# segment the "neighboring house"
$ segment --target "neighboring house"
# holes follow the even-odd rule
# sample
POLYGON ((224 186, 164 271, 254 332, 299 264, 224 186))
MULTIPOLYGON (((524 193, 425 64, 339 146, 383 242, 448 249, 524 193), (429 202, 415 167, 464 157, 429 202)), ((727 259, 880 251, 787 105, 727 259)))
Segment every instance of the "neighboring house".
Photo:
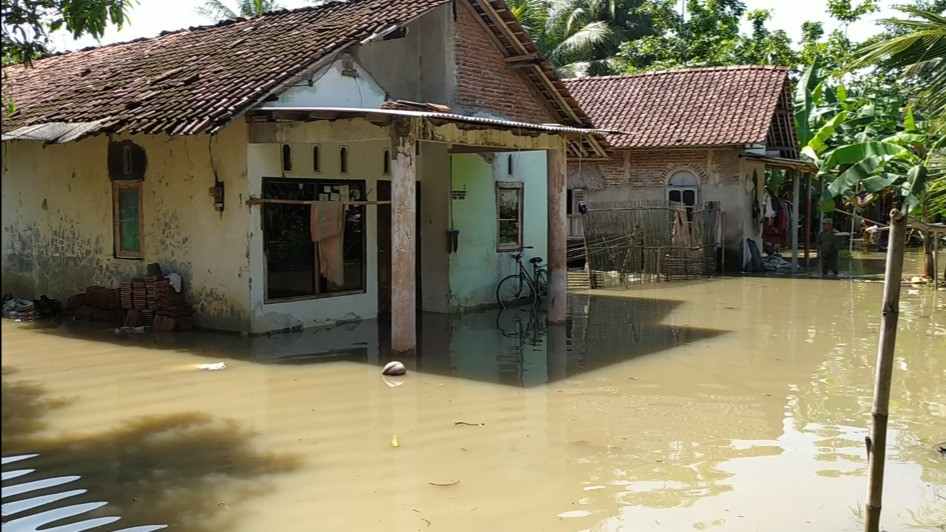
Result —
POLYGON ((351 0, 166 33, 157 37, 63 54, 4 69, 4 91, 19 109, 3 121, 2 242, 3 292, 20 297, 67 297, 93 284, 117 287, 121 281, 143 276, 148 262, 181 274, 201 327, 253 334, 392 315, 393 345, 397 352, 415 348, 414 311, 451 312, 494 303, 496 282, 516 269, 510 253, 532 245, 526 256, 544 256, 551 266, 550 320, 564 321, 566 150, 584 157, 604 156, 602 141, 591 135, 591 124, 502 2, 491 0, 351 0), (312 225, 312 213, 325 223, 312 225))
POLYGON ((569 164, 570 236, 581 237, 580 217, 575 204, 579 201, 668 200, 690 205, 718 201, 722 210, 722 228, 725 270, 741 270, 749 260, 747 238, 755 241, 762 250, 761 202, 765 196, 765 167, 803 169, 808 166, 797 159, 788 68, 765 66, 740 66, 674 70, 628 76, 594 77, 565 80, 566 86, 597 126, 628 133, 606 137, 614 151, 610 161, 569 164))

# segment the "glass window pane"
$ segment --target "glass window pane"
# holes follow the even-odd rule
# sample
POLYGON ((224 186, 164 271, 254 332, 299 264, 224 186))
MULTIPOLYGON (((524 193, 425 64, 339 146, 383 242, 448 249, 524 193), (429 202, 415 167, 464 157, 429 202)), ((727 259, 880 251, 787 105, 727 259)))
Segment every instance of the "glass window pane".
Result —
POLYGON ((682 202, 682 198, 681 193, 679 190, 670 190, 668 193, 668 197, 669 201, 676 202, 682 202))
POLYGON ((499 223, 499 246, 519 246, 519 220, 501 220, 499 223))
POLYGON ((119 217, 119 251, 126 252, 141 253, 140 232, 140 203, 139 199, 140 191, 139 187, 127 187, 123 186, 118 189, 119 217))
POLYGON ((683 203, 688 206, 693 206, 696 202, 696 190, 683 190, 683 203))

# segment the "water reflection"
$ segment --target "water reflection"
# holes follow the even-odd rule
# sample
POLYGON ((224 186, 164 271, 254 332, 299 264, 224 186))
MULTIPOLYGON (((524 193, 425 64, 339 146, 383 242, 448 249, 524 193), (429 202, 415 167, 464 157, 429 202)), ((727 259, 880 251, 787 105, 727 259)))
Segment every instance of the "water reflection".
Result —
MULTIPOLYGON (((544 311, 529 307, 502 311, 496 310, 454 316, 426 313, 420 315, 418 353, 407 362, 409 370, 520 387, 538 386, 631 359, 714 337, 726 331, 664 323, 668 316, 682 301, 627 297, 596 297, 576 295, 569 299, 567 324, 562 327, 547 327, 544 311)), ((381 365, 392 359, 387 341, 390 336, 389 322, 367 320, 314 330, 283 333, 247 338, 210 332, 118 334, 112 329, 95 330, 73 326, 42 328, 45 333, 97 339, 123 345, 146 346, 266 364, 309 364, 347 361, 381 365)))
MULTIPOLYGON (((863 439, 868 427, 881 291, 880 283, 813 279, 732 278, 570 298, 570 320, 564 327, 537 327, 529 313, 423 317, 420 355, 408 361, 412 370, 393 387, 381 379, 379 368, 388 358, 385 324, 362 322, 323 331, 250 339, 216 335, 181 337, 118 337, 111 330, 84 336, 69 330, 29 330, 4 322, 4 452, 66 453, 55 466, 56 475, 78 474, 99 490, 95 500, 117 501, 122 515, 141 523, 174 522, 176 528, 211 530, 425 530, 531 530, 859 530, 866 482, 863 439), (196 371, 195 365, 226 360, 226 371, 196 371), (156 513, 140 513, 134 500, 144 492, 156 513)), ((887 530, 940 530, 945 518, 946 464, 934 447, 946 438, 946 309, 942 292, 904 287, 893 390, 883 524, 887 530)))

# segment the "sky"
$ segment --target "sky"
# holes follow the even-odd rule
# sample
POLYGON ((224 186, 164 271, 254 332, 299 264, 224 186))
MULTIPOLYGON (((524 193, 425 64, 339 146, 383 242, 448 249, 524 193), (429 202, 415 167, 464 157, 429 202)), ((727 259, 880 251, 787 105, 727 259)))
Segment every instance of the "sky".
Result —
MULTIPOLYGON (((74 50, 96 45, 126 41, 142 37, 152 37, 165 30, 175 30, 193 26, 206 25, 212 22, 196 14, 196 7, 204 3, 199 0, 140 0, 130 11, 130 21, 120 32, 110 27, 100 42, 88 37, 75 40, 65 33, 54 35, 53 44, 57 51, 74 50)), ((773 18, 769 27, 775 29, 784 29, 796 44, 800 38, 800 27, 805 20, 822 21, 827 33, 837 26, 826 13, 825 0, 743 0, 749 10, 758 9, 773 9, 773 18)), ((898 13, 890 7, 894 0, 880 0, 881 12, 869 15, 863 20, 851 25, 848 29, 848 35, 853 41, 862 40, 877 32, 874 20, 894 16, 898 13)), ((311 5, 304 0, 283 0, 279 3, 285 8, 295 8, 311 5)), ((234 0, 223 0, 226 5, 235 5, 234 0)))

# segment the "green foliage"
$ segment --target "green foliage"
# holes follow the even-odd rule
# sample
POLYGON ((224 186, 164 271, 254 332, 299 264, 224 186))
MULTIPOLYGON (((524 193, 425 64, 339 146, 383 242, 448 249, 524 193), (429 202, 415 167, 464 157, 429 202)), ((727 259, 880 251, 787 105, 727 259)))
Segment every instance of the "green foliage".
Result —
POLYGON ((739 64, 769 64, 792 66, 798 61, 787 34, 783 30, 772 31, 766 25, 771 22, 771 12, 767 10, 746 11, 745 5, 739 0, 686 0, 686 17, 675 9, 678 2, 671 0, 653 0, 643 4, 638 11, 652 16, 654 34, 620 44, 619 55, 624 71, 630 73, 684 67, 711 66, 739 64), (740 24, 744 16, 753 27, 750 35, 740 33, 740 24))
POLYGON ((819 168, 817 176, 825 181, 821 201, 822 211, 833 211, 838 198, 851 202, 859 194, 893 194, 901 199, 903 211, 909 212, 929 199, 930 191, 943 188, 937 183, 943 179, 943 166, 935 162, 943 149, 944 139, 929 122, 900 100, 880 97, 875 98, 853 95, 841 85, 832 88, 817 58, 802 76, 795 95, 795 119, 803 156, 815 162, 819 168))
POLYGON ((200 15, 216 21, 240 18, 253 16, 276 10, 282 7, 274 1, 268 0, 237 0, 235 9, 230 7, 221 0, 206 0, 203 5, 197 8, 196 12, 200 15))
POLYGON ((2 0, 2 30, 3 64, 14 62, 28 63, 33 59, 49 53, 50 33, 63 29, 67 30, 75 39, 86 34, 100 39, 109 24, 121 27, 127 20, 127 11, 134 0, 2 0))

